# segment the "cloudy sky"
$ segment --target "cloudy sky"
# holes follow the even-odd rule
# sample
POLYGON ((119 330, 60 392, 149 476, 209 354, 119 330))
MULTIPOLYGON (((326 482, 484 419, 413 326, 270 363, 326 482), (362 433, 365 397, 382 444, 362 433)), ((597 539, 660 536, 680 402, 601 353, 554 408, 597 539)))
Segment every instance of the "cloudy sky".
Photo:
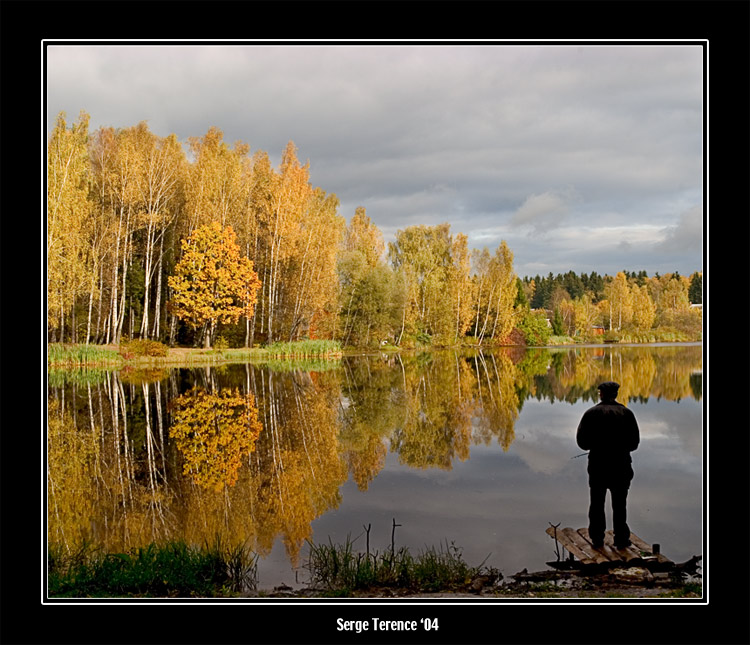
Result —
POLYGON ((512 45, 505 43, 442 44, 438 45, 281 43, 259 46, 232 43, 151 45, 137 42, 95 45, 49 44, 46 50, 46 116, 48 132, 60 110, 73 122, 81 109, 90 114, 92 130, 102 126, 127 127, 145 120, 160 137, 174 133, 184 142, 216 125, 230 144, 240 140, 268 153, 275 164, 289 139, 297 145, 299 159, 311 162, 311 183, 339 196, 340 214, 349 220, 357 206, 363 206, 389 242, 397 231, 410 225, 449 222, 453 233, 466 232, 471 247, 494 249, 504 239, 513 251, 515 269, 520 276, 575 271, 613 274, 620 270, 691 273, 703 269, 703 50, 699 45, 589 44, 512 45))

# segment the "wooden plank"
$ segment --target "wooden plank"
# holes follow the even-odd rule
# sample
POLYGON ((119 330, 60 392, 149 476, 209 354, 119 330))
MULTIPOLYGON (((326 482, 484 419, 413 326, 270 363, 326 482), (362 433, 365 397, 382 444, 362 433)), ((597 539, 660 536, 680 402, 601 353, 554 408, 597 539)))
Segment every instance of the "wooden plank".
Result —
POLYGON ((590 541, 583 537, 575 530, 571 528, 564 528, 562 533, 567 542, 564 546, 585 564, 600 564, 605 562, 609 559, 605 555, 594 548, 590 541), (574 547, 582 556, 582 557, 572 550, 574 547))
MULTIPOLYGON (((609 534, 605 532, 604 545, 596 550, 605 558, 605 561, 614 562, 624 562, 624 558, 622 556, 614 547, 613 538, 610 531, 609 534)), ((580 528, 577 532, 583 539, 592 544, 592 549, 594 548, 587 528, 580 528)))
MULTIPOLYGON (((575 543, 571 543, 570 539, 566 533, 566 529, 557 529, 550 527, 545 530, 550 536, 554 538, 571 554, 575 557, 583 564, 594 564, 595 560, 591 558, 589 553, 580 549, 575 543)), ((573 529, 567 529, 569 533, 573 529)))
POLYGON ((608 529, 605 533, 605 545, 608 545, 618 555, 618 559, 628 563, 631 563, 635 561, 642 561, 643 557, 641 555, 640 550, 636 547, 632 537, 638 537, 631 534, 631 546, 624 549, 614 547, 614 532, 608 529))
POLYGON ((585 565, 611 563, 615 565, 632 566, 644 565, 648 562, 656 562, 660 564, 669 565, 674 564, 662 554, 654 556, 652 552, 652 547, 635 534, 631 534, 631 546, 624 549, 615 548, 613 531, 609 530, 605 532, 604 546, 596 550, 591 542, 587 527, 576 530, 568 527, 561 529, 550 526, 546 529, 546 533, 557 540, 567 551, 585 565))

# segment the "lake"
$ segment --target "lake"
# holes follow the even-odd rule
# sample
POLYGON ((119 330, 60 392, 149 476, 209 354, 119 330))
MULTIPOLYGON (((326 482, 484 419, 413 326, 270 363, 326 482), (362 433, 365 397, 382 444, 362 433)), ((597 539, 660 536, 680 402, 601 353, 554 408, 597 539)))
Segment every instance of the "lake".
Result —
POLYGON ((678 563, 703 554, 704 456, 701 344, 656 346, 604 346, 540 349, 505 348, 492 351, 440 351, 352 356, 330 362, 136 370, 72 370, 48 374, 47 524, 49 543, 75 545, 85 538, 114 552, 163 540, 244 542, 259 554, 259 587, 265 589, 284 583, 298 588, 308 581, 305 563, 309 540, 319 543, 352 541, 364 553, 368 536, 370 552, 406 546, 415 554, 426 547, 458 547, 469 564, 485 562, 508 577, 523 569, 540 570, 556 558, 554 541, 544 531, 552 524, 577 528, 587 526, 588 493, 585 456, 575 443, 575 430, 583 412, 598 401, 596 384, 609 379, 621 383, 619 399, 636 413, 642 442, 633 456, 634 477, 628 503, 631 530, 678 563))

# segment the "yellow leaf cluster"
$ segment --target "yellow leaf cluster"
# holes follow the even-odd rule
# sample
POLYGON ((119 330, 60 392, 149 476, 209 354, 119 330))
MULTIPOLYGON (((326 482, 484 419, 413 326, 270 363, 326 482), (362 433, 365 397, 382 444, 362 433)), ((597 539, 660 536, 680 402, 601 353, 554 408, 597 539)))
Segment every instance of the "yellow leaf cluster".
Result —
POLYGON ((258 419, 258 412, 252 394, 242 394, 237 390, 224 390, 217 394, 211 393, 199 388, 194 389, 172 401, 173 421, 169 431, 184 459, 183 472, 204 488, 219 490, 236 483, 239 469, 243 462, 253 450, 261 431, 261 424, 258 419))
POLYGON ((174 294, 169 306, 172 313, 196 327, 208 322, 215 326, 217 322, 234 323, 242 316, 251 317, 260 283, 252 263, 248 258, 240 256, 235 234, 230 225, 224 228, 216 221, 195 230, 188 240, 183 240, 183 255, 168 283, 174 294))

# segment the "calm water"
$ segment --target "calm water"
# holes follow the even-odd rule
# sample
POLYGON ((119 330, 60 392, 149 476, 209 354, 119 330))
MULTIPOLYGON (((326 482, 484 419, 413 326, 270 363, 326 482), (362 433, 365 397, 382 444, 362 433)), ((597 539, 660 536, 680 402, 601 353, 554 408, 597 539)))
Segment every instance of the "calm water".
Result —
POLYGON ((456 545, 471 565, 485 561, 509 576, 525 568, 538 571, 555 558, 555 543, 545 532, 549 525, 585 527, 588 498, 585 457, 575 443, 575 429, 584 410, 597 402, 596 385, 606 379, 621 383, 619 400, 633 409, 641 429, 641 445, 633 455, 635 475, 629 499, 630 528, 648 542, 659 542, 665 554, 677 562, 702 554, 704 446, 701 345, 649 347, 610 347, 458 353, 451 351, 404 355, 351 357, 336 363, 273 368, 242 364, 216 368, 99 372, 50 373, 48 396, 48 533, 50 542, 73 545, 84 537, 117 551, 159 540, 182 539, 198 545, 219 536, 231 543, 246 541, 259 555, 260 588, 306 583, 307 542, 352 541, 364 552, 368 526, 371 551, 389 549, 395 520, 395 544, 417 552, 427 546, 456 545))

